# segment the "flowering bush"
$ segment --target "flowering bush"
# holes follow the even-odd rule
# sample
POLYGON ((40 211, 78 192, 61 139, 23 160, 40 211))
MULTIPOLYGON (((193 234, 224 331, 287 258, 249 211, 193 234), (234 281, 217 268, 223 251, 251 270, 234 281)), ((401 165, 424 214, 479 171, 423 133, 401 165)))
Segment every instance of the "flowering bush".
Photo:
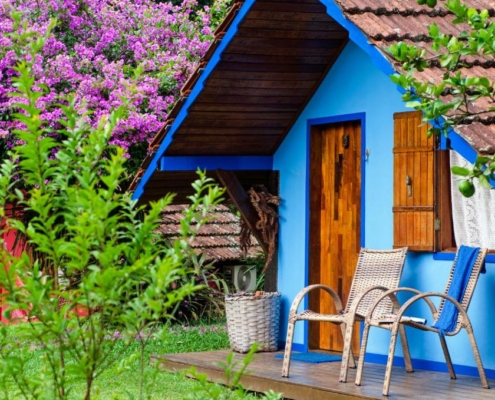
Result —
POLYGON ((36 106, 43 110, 40 117, 51 128, 56 129, 62 114, 56 103, 65 103, 65 96, 69 93, 75 93, 75 109, 95 127, 99 119, 121 105, 125 98, 128 110, 113 133, 111 142, 126 149, 127 154, 145 149, 149 141, 161 126, 181 87, 194 67, 194 63, 203 55, 209 45, 214 26, 222 17, 230 0, 214 0, 211 6, 198 6, 197 0, 184 0, 178 4, 145 0, 0 0, 0 138, 4 141, 0 146, 14 146, 12 132, 20 124, 13 119, 13 103, 17 101, 7 96, 13 89, 14 66, 24 56, 15 52, 12 32, 16 29, 12 14, 12 7, 23 13, 23 25, 19 29, 41 35, 45 32, 51 18, 56 18, 58 22, 53 34, 45 44, 34 65, 34 88, 44 94, 38 98, 36 106))
POLYGON ((172 195, 138 208, 127 193, 119 192, 125 161, 123 147, 107 146, 113 131, 126 111, 124 105, 100 118, 95 129, 78 114, 74 97, 67 105, 54 105, 53 110, 61 115, 60 128, 53 132, 63 140, 53 140, 40 117, 45 110, 38 107, 40 98, 45 95, 34 86, 33 74, 38 64, 40 51, 50 39, 50 30, 56 26, 55 20, 49 24, 46 31, 36 37, 16 29, 21 26, 21 14, 13 13, 14 31, 11 36, 16 53, 25 57, 15 65, 16 76, 12 77, 14 108, 23 111, 13 114, 20 127, 12 132, 18 142, 0 164, 0 237, 13 230, 21 233, 30 245, 19 254, 12 254, 0 245, 0 288, 0 302, 6 319, 27 321, 22 340, 30 343, 40 352, 35 362, 40 366, 39 373, 34 374, 31 365, 32 356, 30 348, 13 347, 8 330, 0 325, 0 392, 3 398, 72 399, 73 378, 85 380, 85 400, 97 395, 92 389, 96 378, 117 363, 117 342, 107 335, 117 327, 126 333, 123 337, 129 349, 133 338, 141 342, 139 398, 144 398, 145 341, 154 332, 151 328, 171 318, 169 311, 179 302, 201 288, 192 280, 176 288, 174 283, 194 273, 184 265, 191 252, 189 244, 211 210, 220 201, 223 192, 202 171, 193 186, 197 192, 189 197, 192 205, 185 210, 178 239, 170 247, 157 231, 161 221, 162 210, 172 201, 172 195), (33 213, 30 220, 25 222, 12 218, 7 210, 12 203, 33 213), (19 190, 20 181, 14 176, 21 176, 25 191, 19 190))

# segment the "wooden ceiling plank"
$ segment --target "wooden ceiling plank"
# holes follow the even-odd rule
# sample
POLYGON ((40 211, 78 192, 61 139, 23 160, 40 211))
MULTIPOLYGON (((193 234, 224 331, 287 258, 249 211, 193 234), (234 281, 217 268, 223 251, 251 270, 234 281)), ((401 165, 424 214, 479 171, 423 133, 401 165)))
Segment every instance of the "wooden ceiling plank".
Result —
POLYGON ((246 104, 259 104, 266 105, 277 104, 281 104, 300 105, 301 101, 304 101, 305 96, 294 96, 286 97, 276 96, 272 97, 268 96, 243 96, 242 99, 238 96, 234 96, 230 95, 229 96, 200 94, 198 98, 199 101, 209 103, 229 104, 234 103, 241 101, 246 104))
MULTIPOLYGON (((150 179, 149 183, 156 185, 153 187, 159 187, 166 184, 166 182, 173 182, 173 186, 181 183, 186 186, 190 186, 190 182, 194 181, 198 176, 195 171, 187 171, 181 170, 179 171, 156 171, 152 178, 150 179)), ((247 185, 253 181, 258 181, 258 183, 263 183, 270 175, 268 170, 240 170, 235 172, 243 185, 247 185)), ((216 173, 208 170, 206 176, 216 178, 216 173)))
POLYGON ((219 95, 252 96, 269 96, 267 97, 280 96, 290 97, 295 96, 304 96, 308 93, 308 88, 263 88, 265 87, 257 88, 252 88, 216 87, 218 86, 207 84, 203 92, 207 95, 219 95))
POLYGON ((211 130, 212 129, 222 128, 226 129, 237 128, 284 128, 287 124, 288 120, 292 119, 291 117, 282 119, 264 119, 258 118, 230 120, 227 121, 223 120, 215 120, 209 119, 205 120, 195 116, 187 120, 182 125, 178 132, 180 132, 182 128, 200 128, 204 129, 206 127, 211 130))
POLYGON ((298 30, 321 31, 331 31, 342 30, 341 25, 334 21, 304 21, 284 20, 276 19, 264 20, 260 19, 258 20, 251 18, 246 18, 242 24, 242 28, 258 28, 271 29, 290 30, 294 29, 298 30))
POLYGON ((249 198, 248 194, 239 181, 234 172, 218 169, 216 172, 220 181, 225 188, 229 196, 239 210, 244 221, 255 237, 265 253, 268 253, 268 244, 263 241, 263 235, 256 225, 259 218, 257 213, 249 198))
POLYGON ((310 41, 306 39, 290 38, 254 37, 237 36, 231 41, 231 46, 236 45, 242 45, 256 47, 281 48, 314 48, 325 49, 330 47, 332 48, 339 45, 335 42, 340 42, 340 38, 332 39, 314 39, 310 41))
MULTIPOLYGON (((241 44, 231 44, 223 54, 222 57, 228 54, 240 54, 267 55, 278 56, 276 55, 285 56, 297 56, 301 57, 308 56, 321 56, 326 51, 316 47, 298 47, 282 46, 278 47, 268 46, 261 46, 241 44)), ((341 40, 334 40, 325 48, 339 48, 341 40)))
MULTIPOLYGON (((273 138, 264 142, 261 140, 250 142, 238 142, 232 143, 226 136, 225 140, 216 142, 214 146, 208 146, 207 144, 203 144, 200 148, 200 150, 196 149, 192 149, 197 151, 200 155, 211 154, 220 154, 228 150, 232 150, 233 153, 239 154, 250 155, 255 154, 264 143, 271 144, 276 143, 278 138, 275 135, 273 138)), ((192 143, 185 143, 178 140, 171 144, 170 149, 175 151, 180 150, 191 150, 191 144, 192 143)))
POLYGON ((275 72, 251 71, 247 72, 241 71, 218 71, 214 70, 208 79, 222 78, 220 79, 231 79, 254 80, 262 80, 285 81, 291 81, 295 80, 299 81, 308 80, 315 82, 319 79, 320 74, 316 72, 275 72))
POLYGON ((326 65, 338 48, 333 51, 330 49, 320 54, 319 56, 292 56, 270 55, 244 54, 237 54, 230 52, 222 54, 222 61, 227 62, 257 63, 288 64, 322 64, 326 65))
POLYGON ((326 21, 333 21, 326 12, 318 13, 305 13, 301 12, 281 11, 258 11, 253 9, 249 13, 249 18, 253 19, 270 20, 276 19, 281 20, 306 21, 318 22, 319 21, 325 22, 326 21))
POLYGON ((201 118, 204 122, 208 123, 210 120, 215 121, 219 120, 223 121, 238 120, 243 120, 247 118, 252 119, 274 120, 279 119, 283 119, 290 118, 294 112, 290 111, 266 111, 262 109, 255 111, 237 112, 227 109, 224 111, 203 111, 191 110, 189 115, 194 115, 194 118, 201 118))
POLYGON ((271 155, 271 148, 264 148, 264 144, 260 143, 257 145, 253 145, 248 147, 241 144, 234 146, 228 146, 221 148, 219 147, 221 146, 209 147, 204 146, 200 149, 195 148, 188 144, 184 146, 172 144, 166 151, 164 155, 171 156, 250 156, 254 155, 261 156, 267 156, 271 155))
POLYGON ((272 142, 276 141, 278 139, 278 135, 261 135, 256 133, 252 135, 245 135, 233 134, 225 135, 207 136, 199 134, 197 135, 182 135, 176 137, 175 140, 178 143, 190 143, 192 144, 197 143, 201 143, 212 144, 225 142, 226 140, 233 141, 241 141, 245 144, 250 144, 254 143, 258 144, 265 141, 272 142))
POLYGON ((298 105, 282 104, 240 104, 236 103, 224 104, 214 104, 197 101, 190 107, 190 112, 200 111, 209 112, 240 112, 244 113, 271 112, 290 112, 292 113, 298 110, 298 105))
POLYGON ((315 82, 314 80, 309 81, 305 80, 301 81, 292 80, 288 81, 256 80, 246 80, 240 79, 236 80, 222 79, 208 79, 204 85, 209 87, 226 88, 249 88, 280 89, 305 89, 312 88, 315 82))
POLYGON ((281 128, 277 127, 268 128, 266 127, 262 128, 258 128, 228 127, 209 128, 207 127, 184 127, 179 130, 175 135, 184 135, 191 134, 195 135, 199 134, 216 136, 215 135, 225 136, 230 134, 245 135, 253 134, 276 135, 280 134, 281 128))
MULTIPOLYGON (((319 13, 317 14, 325 13, 326 15, 325 6, 320 3, 310 3, 300 2, 297 4, 289 3, 282 1, 274 3, 262 2, 255 2, 252 7, 252 10, 257 11, 269 11, 275 14, 279 12, 304 13, 319 13)), ((328 15, 327 18, 331 18, 328 15)))
POLYGON ((238 31, 239 38, 240 37, 275 38, 288 39, 301 39, 308 40, 317 39, 321 40, 342 39, 348 36, 347 31, 343 30, 322 31, 300 30, 289 30, 253 28, 246 28, 240 27, 238 31))
POLYGON ((269 64, 250 64, 239 62, 222 62, 215 68, 219 71, 238 71, 261 72, 273 72, 277 73, 288 72, 306 72, 317 73, 321 74, 325 69, 325 65, 310 65, 288 64, 290 65, 267 63, 269 64))

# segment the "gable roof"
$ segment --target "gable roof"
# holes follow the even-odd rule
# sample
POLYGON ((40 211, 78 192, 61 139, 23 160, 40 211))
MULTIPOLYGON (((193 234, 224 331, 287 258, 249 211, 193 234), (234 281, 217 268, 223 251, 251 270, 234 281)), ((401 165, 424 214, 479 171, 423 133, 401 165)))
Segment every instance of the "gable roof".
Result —
MULTIPOLYGON (((348 37, 347 31, 327 15, 325 6, 317 0, 301 0, 298 4, 286 1, 276 2, 264 0, 255 2, 237 28, 237 32, 223 52, 219 62, 204 82, 202 90, 188 109, 188 116, 175 131, 173 140, 164 155, 270 155, 274 153, 294 122, 345 45, 348 37)), ((181 91, 183 96, 190 95, 198 75, 198 70, 181 91)), ((215 35, 222 36, 222 30, 215 35)))
POLYGON ((328 15, 326 8, 319 0, 248 0, 235 2, 221 25, 217 28, 213 42, 195 71, 181 90, 181 97, 171 111, 167 121, 150 144, 150 151, 129 190, 136 189, 135 197, 139 197, 144 187, 159 164, 160 156, 209 156, 213 155, 232 156, 266 156, 274 153, 344 47, 348 40, 348 32, 328 15))
MULTIPOLYGON (((228 207, 221 205, 213 206, 209 219, 199 230, 191 245, 197 255, 204 254, 206 262, 215 262, 238 261, 245 259, 252 259, 263 253, 262 250, 253 237, 251 237, 251 244, 244 255, 240 247, 239 237, 240 235, 240 218, 231 212, 228 207)), ((163 210, 162 217, 162 223, 157 231, 165 236, 168 240, 173 240, 179 237, 180 221, 187 206, 185 205, 169 205, 163 210)))
MULTIPOLYGON (((206 54, 182 89, 180 98, 172 110, 167 121, 150 144, 150 151, 129 189, 135 191, 133 198, 140 198, 152 176, 160 174, 164 177, 165 173, 157 170, 161 156, 242 155, 272 156, 346 44, 350 35, 368 54, 373 53, 374 62, 387 74, 400 70, 400 65, 386 55, 386 48, 397 41, 410 41, 421 47, 428 48, 427 26, 435 21, 445 33, 459 33, 463 27, 451 25, 452 16, 442 8, 431 9, 417 4, 416 0, 248 0, 235 2, 225 19, 215 32, 215 38, 206 54)), ((493 153, 495 149, 495 127, 492 123, 493 118, 489 117, 458 128, 458 134, 479 153, 493 153)), ((471 58, 468 66, 471 74, 495 79, 495 65, 493 61, 471 58)), ((468 5, 478 8, 488 8, 493 16, 495 10, 490 0, 467 0, 468 5)), ((442 75, 440 69, 433 67, 422 72, 429 80, 440 80, 442 75)), ((476 107, 486 106, 480 99, 476 107)))

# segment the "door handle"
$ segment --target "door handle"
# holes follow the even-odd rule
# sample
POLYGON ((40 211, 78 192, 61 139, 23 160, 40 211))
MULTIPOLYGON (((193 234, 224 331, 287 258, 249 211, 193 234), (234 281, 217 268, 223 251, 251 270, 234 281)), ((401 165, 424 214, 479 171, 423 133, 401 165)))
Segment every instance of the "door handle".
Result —
POLYGON ((412 181, 409 175, 406 175, 405 182, 406 182, 407 192, 407 196, 410 197, 412 196, 412 181))

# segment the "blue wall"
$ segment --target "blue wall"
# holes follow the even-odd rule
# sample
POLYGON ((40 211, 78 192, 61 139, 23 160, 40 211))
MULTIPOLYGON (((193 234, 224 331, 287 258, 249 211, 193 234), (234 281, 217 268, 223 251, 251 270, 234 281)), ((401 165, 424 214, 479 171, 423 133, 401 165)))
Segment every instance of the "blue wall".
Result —
MULTIPOLYGON (((308 228, 307 181, 308 121, 314 119, 343 116, 356 113, 365 113, 365 141, 370 153, 368 161, 364 163, 365 184, 363 198, 366 209, 362 224, 364 240, 363 247, 382 249, 392 248, 393 239, 393 217, 392 212, 393 190, 393 112, 407 111, 396 88, 385 74, 374 65, 371 57, 350 41, 345 49, 293 127, 273 158, 273 168, 280 171, 280 194, 283 200, 280 209, 281 216, 279 262, 279 289, 282 293, 282 327, 280 339, 285 340, 288 309, 293 298, 307 283, 308 260, 307 239, 308 228)), ((487 264, 488 273, 481 277, 469 311, 485 367, 495 370, 495 346, 491 345, 489 332, 495 330, 495 319, 491 317, 494 311, 495 289, 495 278, 492 266, 487 264)), ((401 285, 414 287, 424 291, 443 291, 452 262, 434 260, 431 254, 410 253, 407 259, 401 285)), ((435 362, 443 362, 443 355, 436 335, 409 329, 408 333, 413 358, 428 361, 417 366, 435 368, 435 362)), ((473 356, 466 349, 469 345, 466 334, 462 333, 448 340, 454 364, 475 367, 473 356)), ((388 351, 389 332, 379 329, 372 329, 369 343, 368 352, 377 355, 373 359, 381 362, 388 351)), ((296 328, 294 342, 301 348, 307 345, 304 325, 300 323, 296 328)), ((401 355, 399 345, 396 354, 401 355)))

